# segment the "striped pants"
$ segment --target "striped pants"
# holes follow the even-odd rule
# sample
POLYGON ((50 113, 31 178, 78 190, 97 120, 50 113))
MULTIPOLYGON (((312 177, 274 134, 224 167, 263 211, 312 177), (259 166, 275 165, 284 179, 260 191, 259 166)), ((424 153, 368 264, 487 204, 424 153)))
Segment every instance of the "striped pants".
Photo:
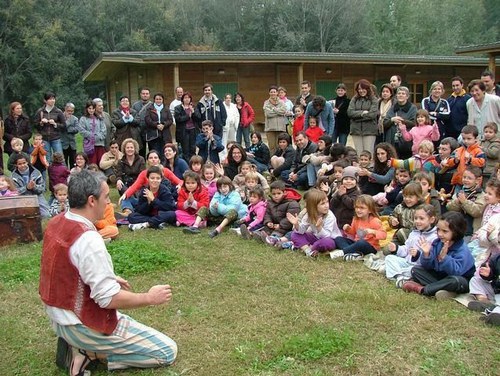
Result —
POLYGON ((65 326, 54 324, 57 336, 64 338, 71 346, 90 352, 107 355, 108 365, 108 370, 114 370, 125 369, 130 367, 147 368, 166 366, 173 363, 177 355, 177 345, 172 339, 156 330, 140 323, 125 315, 119 313, 119 322, 114 332, 110 336, 95 331, 81 324, 65 326))

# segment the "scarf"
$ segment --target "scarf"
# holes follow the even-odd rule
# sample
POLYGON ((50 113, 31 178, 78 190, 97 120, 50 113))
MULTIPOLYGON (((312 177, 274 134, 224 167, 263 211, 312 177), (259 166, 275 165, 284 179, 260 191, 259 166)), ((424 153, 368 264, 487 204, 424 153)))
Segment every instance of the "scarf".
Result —
POLYGON ((121 106, 119 107, 122 113, 127 116, 130 115, 130 108, 128 107, 123 107, 121 106))
POLYGON ((408 101, 405 103, 407 104, 401 105, 400 106, 399 102, 396 102, 394 105, 394 112, 396 113, 400 111, 406 113, 410 110, 412 103, 408 101))
POLYGON ((161 123, 161 111, 162 111, 164 107, 163 103, 159 106, 155 103, 154 102, 154 107, 157 113, 158 117, 158 123, 161 123))

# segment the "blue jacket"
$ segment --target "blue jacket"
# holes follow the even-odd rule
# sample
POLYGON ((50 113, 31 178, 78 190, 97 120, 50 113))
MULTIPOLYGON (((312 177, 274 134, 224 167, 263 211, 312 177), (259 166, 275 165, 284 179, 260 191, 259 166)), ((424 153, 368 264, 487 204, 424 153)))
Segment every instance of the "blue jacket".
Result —
POLYGON ((335 119, 332 106, 330 102, 326 102, 324 108, 319 111, 314 108, 312 102, 309 102, 306 108, 305 115, 304 128, 304 132, 308 127, 308 120, 310 116, 319 117, 321 124, 324 128, 325 134, 332 136, 334 132, 335 126, 335 119))
POLYGON ((423 253, 420 258, 421 266, 426 269, 444 273, 449 276, 462 276, 469 280, 474 275, 475 269, 474 259, 468 247, 465 243, 463 239, 453 243, 444 259, 442 261, 438 261, 438 255, 443 247, 443 243, 440 239, 436 239, 432 244, 430 253, 427 258, 423 253))
POLYGON ((463 127, 467 124, 468 118, 468 114, 467 110, 466 103, 471 97, 467 92, 462 95, 458 96, 451 95, 447 100, 450 108, 450 115, 449 124, 444 136, 451 136, 457 138, 460 134, 463 127))
POLYGON ((199 149, 198 154, 203 158, 204 162, 210 161, 215 164, 220 164, 219 154, 224 148, 221 137, 220 137, 215 134, 213 135, 214 139, 214 142, 209 142, 203 133, 199 133, 196 138, 196 145, 199 149))
POLYGON ((221 193, 217 191, 210 202, 210 213, 215 216, 224 216, 232 209, 236 210, 238 214, 238 218, 240 219, 246 216, 247 212, 247 206, 242 203, 241 196, 237 191, 233 190, 226 195, 222 195, 221 193), (213 205, 217 202, 219 206, 215 209, 213 205))
POLYGON ((144 196, 144 187, 141 191, 139 197, 138 202, 134 209, 137 212, 144 215, 157 215, 153 212, 158 211, 176 211, 176 204, 175 200, 168 187, 164 184, 160 184, 159 190, 157 196, 150 204, 144 196))

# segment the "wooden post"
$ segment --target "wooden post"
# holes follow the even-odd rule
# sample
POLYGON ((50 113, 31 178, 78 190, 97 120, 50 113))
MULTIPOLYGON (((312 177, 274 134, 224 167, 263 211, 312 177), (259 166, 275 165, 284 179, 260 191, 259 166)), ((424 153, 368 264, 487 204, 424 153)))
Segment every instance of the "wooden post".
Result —
POLYGON ((488 64, 489 70, 494 74, 492 75, 496 76, 495 74, 496 62, 495 64, 496 58, 495 60, 495 55, 494 53, 490 53, 489 56, 489 66, 488 64))
POLYGON ((300 92, 300 83, 304 80, 303 71, 303 63, 300 63, 298 67, 298 80, 299 94, 300 92))
POLYGON ((173 90, 175 93, 175 87, 176 89, 179 85, 180 87, 179 72, 179 65, 180 64, 176 63, 173 68, 173 80, 174 86, 173 90))

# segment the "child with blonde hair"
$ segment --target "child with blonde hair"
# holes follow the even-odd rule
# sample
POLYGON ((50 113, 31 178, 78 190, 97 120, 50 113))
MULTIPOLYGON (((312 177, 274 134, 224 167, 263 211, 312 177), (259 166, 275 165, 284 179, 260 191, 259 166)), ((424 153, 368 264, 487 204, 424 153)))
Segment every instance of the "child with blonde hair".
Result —
POLYGON ((330 257, 333 259, 342 258, 346 261, 362 260, 364 255, 377 253, 380 249, 380 240, 386 239, 387 234, 379 217, 376 204, 372 197, 368 195, 362 194, 356 198, 354 211, 355 215, 351 224, 344 224, 343 229, 347 236, 339 236, 334 239, 338 249, 330 252, 330 257))
POLYGON ((12 179, 2 174, 0 174, 0 197, 10 197, 17 196, 18 194, 14 183, 12 179))
POLYGON ((391 159, 391 166, 395 168, 403 168, 409 171, 413 174, 418 171, 423 170, 427 172, 432 172, 439 165, 436 161, 434 154, 434 145, 431 141, 427 140, 422 140, 418 146, 417 152, 414 156, 404 160, 396 159, 395 158, 391 159))
POLYGON ((69 210, 68 189, 67 185, 62 183, 58 183, 53 187, 54 199, 51 204, 49 208, 49 214, 53 217, 61 213, 65 213, 69 210))
POLYGON ((7 166, 8 170, 12 172, 16 168, 15 163, 15 158, 20 154, 24 155, 29 162, 30 158, 28 154, 23 151, 24 143, 22 139, 14 137, 10 141, 12 152, 9 157, 7 164, 7 166))
POLYGON ((217 191, 217 180, 219 176, 216 167, 212 162, 208 162, 203 165, 201 172, 201 183, 207 190, 209 195, 209 199, 211 199, 217 191))
POLYGON ((309 257, 316 257, 321 252, 327 252, 332 250, 336 247, 333 238, 341 235, 335 216, 329 209, 329 204, 328 199, 325 193, 317 189, 313 188, 308 191, 305 199, 306 207, 306 214, 299 220, 298 214, 287 213, 287 218, 293 226, 293 231, 291 235, 291 240, 294 246, 302 251, 309 257))

